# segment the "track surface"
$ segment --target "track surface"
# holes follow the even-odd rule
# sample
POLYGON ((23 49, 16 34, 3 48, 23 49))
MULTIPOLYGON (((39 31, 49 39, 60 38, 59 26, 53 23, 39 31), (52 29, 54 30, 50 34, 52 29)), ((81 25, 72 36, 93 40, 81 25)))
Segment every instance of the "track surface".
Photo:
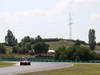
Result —
POLYGON ((46 62, 33 62, 32 61, 31 66, 20 66, 18 62, 17 61, 17 65, 11 67, 1 68, 0 69, 0 75, 15 75, 21 73, 34 72, 44 71, 48 70, 59 69, 68 67, 72 67, 73 65, 74 64, 60 63, 46 62))

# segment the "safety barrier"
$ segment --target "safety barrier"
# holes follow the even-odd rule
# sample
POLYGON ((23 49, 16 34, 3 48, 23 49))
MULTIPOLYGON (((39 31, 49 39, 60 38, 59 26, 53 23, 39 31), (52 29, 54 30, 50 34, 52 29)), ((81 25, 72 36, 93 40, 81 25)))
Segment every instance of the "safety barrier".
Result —
MULTIPOLYGON (((82 63, 100 63, 100 60, 60 60, 48 59, 34 59, 30 58, 32 59, 26 59, 32 62, 72 62, 75 63, 73 62, 82 63)), ((4 59, 0 59, 0 61, 20 61, 20 59, 10 58, 2 58, 4 59)))

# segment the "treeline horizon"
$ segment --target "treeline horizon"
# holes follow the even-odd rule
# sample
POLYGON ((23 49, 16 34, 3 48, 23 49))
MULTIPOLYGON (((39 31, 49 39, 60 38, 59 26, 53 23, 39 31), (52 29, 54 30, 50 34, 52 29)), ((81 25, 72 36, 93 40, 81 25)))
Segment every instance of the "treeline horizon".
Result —
POLYGON ((43 53, 46 52, 46 54, 49 48, 49 45, 44 42, 52 42, 61 40, 63 39, 53 38, 47 38, 43 39, 39 34, 38 36, 34 38, 29 36, 24 36, 19 43, 18 41, 14 35, 13 34, 11 30, 9 30, 8 29, 7 34, 5 37, 5 42, 1 43, 0 44, 0 54, 33 54, 33 50, 35 49, 36 50, 35 53, 39 53, 39 52, 43 53))
MULTIPOLYGON (((20 43, 24 37, 28 37, 33 39, 37 39, 35 38, 39 37, 43 40, 42 41, 46 42, 50 42, 62 40, 70 41, 74 42, 78 40, 87 44, 88 44, 86 41, 78 39, 68 39, 56 37, 54 37, 48 38, 50 37, 44 38, 40 36, 42 35, 36 35, 38 36, 34 37, 28 35, 24 36, 19 40, 14 36, 13 32, 12 32, 9 28, 7 32, 9 32, 10 31, 12 35, 13 33, 13 35, 16 39, 18 44, 19 43, 20 43)), ((3 42, 0 42, 1 43, 5 43, 5 40, 1 41, 3 42)))
MULTIPOLYGON (((82 44, 84 45, 88 45, 88 42, 78 39, 74 40, 76 39, 69 39, 59 38, 55 37, 57 38, 42 38, 41 35, 37 35, 36 37, 31 37, 27 35, 25 36, 19 41, 18 40, 13 34, 11 30, 9 28, 7 32, 9 33, 6 33, 9 35, 11 32, 12 38, 13 36, 15 40, 16 38, 17 43, 20 43, 23 39, 27 37, 28 38, 34 40, 35 42, 37 38, 44 42, 55 42, 61 40, 70 41, 74 42, 78 41, 82 44)), ((0 43, 6 43, 6 40, 5 38, 5 41, 1 42, 0 43)), ((100 45, 100 42, 97 42, 96 45, 100 45)), ((6 38, 7 35, 4 37, 6 38)))
MULTIPOLYGON (((45 42, 54 42, 58 41, 63 40, 67 42, 70 41, 74 42, 78 41, 78 43, 85 45, 86 45, 88 44, 83 41, 78 40, 74 41, 76 40, 69 40, 58 38, 47 38, 43 39, 39 34, 38 36, 34 38, 29 36, 24 36, 19 43, 18 41, 14 35, 13 34, 11 30, 9 30, 8 29, 7 34, 5 37, 5 42, 4 43, 0 43, 0 53, 3 54, 1 53, 8 54, 13 54, 11 53, 20 54, 33 54, 33 49, 37 50, 37 51, 40 50, 43 50, 41 51, 46 50, 46 53, 50 46, 45 42), (38 47, 39 49, 38 50, 37 49, 38 47)), ((43 53, 42 51, 41 53, 43 53)))

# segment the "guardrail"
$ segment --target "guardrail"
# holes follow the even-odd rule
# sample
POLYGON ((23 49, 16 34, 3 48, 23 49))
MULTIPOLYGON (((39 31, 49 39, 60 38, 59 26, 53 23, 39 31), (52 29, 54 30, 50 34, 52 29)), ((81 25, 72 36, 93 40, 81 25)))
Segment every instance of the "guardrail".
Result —
MULTIPOLYGON (((81 63, 100 63, 100 60, 60 60, 48 59, 34 59, 30 58, 32 59, 26 59, 32 62, 71 62, 76 63, 74 62, 81 63)), ((20 61, 20 59, 8 58, 10 59, 6 58, 2 58, 4 59, 0 59, 0 61, 20 61)))

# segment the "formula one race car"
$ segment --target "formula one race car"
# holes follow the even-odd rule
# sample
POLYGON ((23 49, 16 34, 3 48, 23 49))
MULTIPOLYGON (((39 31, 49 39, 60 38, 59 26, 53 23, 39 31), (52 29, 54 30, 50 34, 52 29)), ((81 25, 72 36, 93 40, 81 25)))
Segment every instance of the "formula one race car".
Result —
POLYGON ((31 62, 24 58, 22 58, 21 62, 20 60, 20 65, 31 65, 31 62))

